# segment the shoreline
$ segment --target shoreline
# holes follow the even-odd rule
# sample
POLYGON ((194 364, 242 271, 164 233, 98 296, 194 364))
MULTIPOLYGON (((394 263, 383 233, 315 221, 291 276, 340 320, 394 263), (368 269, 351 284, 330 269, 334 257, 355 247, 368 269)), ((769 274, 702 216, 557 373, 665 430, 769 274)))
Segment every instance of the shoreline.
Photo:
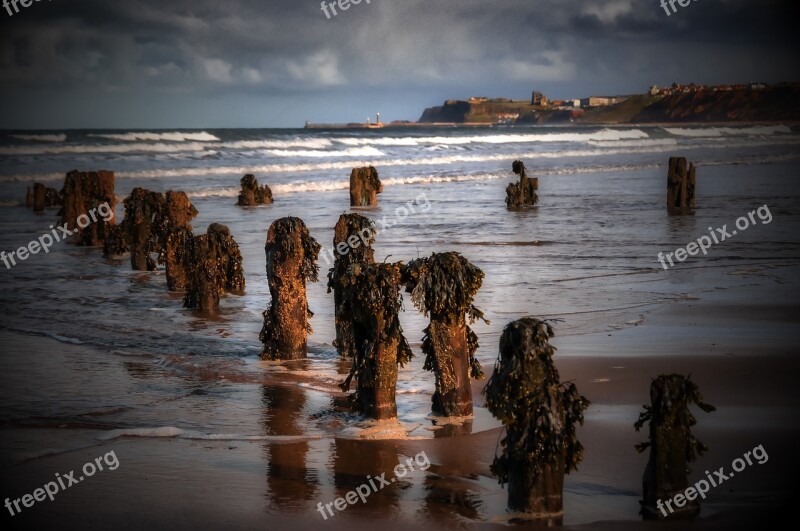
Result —
MULTIPOLYGON (((368 476, 391 470, 395 456, 425 452, 432 464, 428 473, 410 478, 408 487, 380 493, 363 505, 352 506, 324 524, 332 529, 366 529, 378 523, 385 528, 449 529, 456 522, 471 523, 485 529, 506 529, 505 492, 490 474, 489 467, 501 428, 462 434, 459 429, 431 438, 354 439, 331 433, 301 441, 188 439, 169 435, 125 436, 107 440, 93 430, 3 424, 3 459, 6 463, 11 440, 41 441, 43 455, 3 469, 7 493, 29 493, 54 472, 70 470, 90 458, 114 449, 122 465, 116 472, 87 481, 54 502, 27 511, 16 521, 37 524, 80 517, 82 529, 99 528, 111 522, 120 529, 174 529, 177 525, 210 530, 235 520, 239 529, 268 525, 273 529, 292 529, 299 525, 318 526, 322 520, 313 508, 317 501, 331 501, 368 476), (47 455, 48 442, 57 436, 68 450, 47 455), (428 507, 424 513, 406 512, 418 503, 428 507), (260 508, 257 499, 272 500, 260 508), (317 478, 305 488, 307 476, 317 478)), ((708 312, 705 306, 690 300, 650 313, 644 323, 612 334, 607 345, 595 340, 606 332, 562 337, 554 359, 564 381, 573 381, 592 402, 578 436, 586 448, 586 458, 565 481, 565 530, 650 529, 653 523, 641 521, 636 513, 646 455, 636 453, 634 444, 647 437, 632 428, 642 404, 648 402, 649 379, 661 372, 691 373, 707 400, 719 409, 710 415, 699 412, 695 432, 711 449, 692 466, 692 480, 702 476, 702 470, 721 467, 757 444, 762 444, 771 458, 762 467, 753 467, 723 489, 712 489, 691 529, 732 529, 731 525, 765 521, 791 494, 791 476, 785 471, 799 468, 793 446, 800 429, 795 421, 800 399, 793 390, 800 377, 800 365, 791 357, 792 343, 780 354, 770 345, 758 347, 744 335, 730 338, 742 342, 747 354, 709 354, 689 336, 676 338, 673 346, 682 353, 670 356, 665 344, 646 356, 614 355, 634 337, 659 346, 658 335, 677 320, 695 320, 708 312), (568 345, 573 338, 587 339, 582 348, 568 345)), ((106 359, 91 346, 68 345, 46 337, 20 336, 13 343, 36 345, 31 363, 38 364, 58 350, 87 360, 106 359)), ((798 304, 786 306, 736 305, 716 312, 724 327, 746 307, 765 323, 796 325, 798 304)), ((263 382, 289 386, 288 396, 305 393, 303 383, 290 374, 267 371, 263 382)), ((274 427, 287 431, 306 422, 299 410, 289 408, 274 427)), ((482 382, 472 381, 476 408, 483 408, 482 382)), ((129 363, 126 356, 112 355, 111 365, 129 363)))

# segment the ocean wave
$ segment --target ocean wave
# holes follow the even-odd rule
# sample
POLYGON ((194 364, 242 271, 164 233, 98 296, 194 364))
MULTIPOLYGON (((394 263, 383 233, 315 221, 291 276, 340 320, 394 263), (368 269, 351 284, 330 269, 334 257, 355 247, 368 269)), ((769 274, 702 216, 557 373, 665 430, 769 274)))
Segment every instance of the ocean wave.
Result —
MULTIPOLYGON (((666 143, 661 144, 655 143, 640 147, 610 146, 607 148, 563 150, 547 152, 524 152, 491 154, 487 153, 475 154, 462 153, 422 158, 362 159, 337 160, 297 163, 207 167, 159 168, 145 170, 116 172, 117 179, 151 179, 233 175, 307 172, 337 170, 349 171, 355 166, 361 164, 371 164, 381 167, 404 166, 447 166, 460 163, 507 162, 517 158, 526 160, 532 168, 536 160, 599 157, 606 157, 620 155, 670 153, 674 150, 674 145, 666 143)), ((742 147, 751 148, 760 146, 793 145, 800 143, 800 137, 790 136, 765 140, 742 139, 738 142, 729 140, 723 145, 713 147, 718 150, 724 150, 742 147)), ((0 176, 0 181, 9 182, 22 182, 37 181, 42 182, 63 181, 65 172, 37 174, 16 174, 0 176)), ((800 155, 790 154, 788 155, 768 155, 737 160, 736 164, 766 164, 800 158, 800 155)), ((685 144, 680 149, 687 150, 709 149, 708 144, 685 144)), ((721 164, 729 163, 721 158, 721 164)), ((704 165, 707 161, 698 161, 704 165)))
POLYGON ((444 136, 430 137, 390 137, 368 138, 336 138, 332 140, 346 145, 355 146, 375 145, 382 146, 415 146, 432 144, 437 145, 492 144, 571 142, 613 141, 650 138, 647 133, 638 129, 627 130, 606 128, 600 131, 588 133, 519 134, 463 136, 448 137, 444 136))
POLYGON ((644 139, 640 140, 621 140, 617 141, 599 140, 600 141, 590 140, 587 144, 597 147, 636 147, 659 146, 674 146, 678 144, 677 140, 673 139, 644 139))
POLYGON ((385 153, 373 147, 364 146, 366 147, 356 147, 340 151, 314 150, 268 150, 267 153, 277 157, 293 157, 312 158, 341 157, 378 157, 385 156, 385 153))
POLYGON ((218 137, 204 131, 202 132, 165 132, 161 133, 141 132, 133 132, 117 134, 89 134, 88 137, 93 137, 119 141, 152 142, 166 141, 175 142, 208 142, 221 141, 218 137))
MULTIPOLYGON (((674 145, 657 145, 645 148, 597 149, 577 150, 564 150, 548 152, 523 152, 512 154, 505 153, 493 154, 456 154, 436 157, 387 159, 367 161, 342 160, 293 164, 274 164, 239 166, 225 166, 206 168, 181 168, 146 170, 131 172, 119 172, 118 178, 160 178, 211 175, 220 175, 256 173, 285 173, 336 170, 351 170, 355 164, 371 164, 384 167, 395 166, 445 166, 460 163, 501 162, 517 158, 532 162, 538 160, 573 158, 604 157, 619 155, 661 153, 674 151, 674 145)), ((684 150, 699 149, 704 146, 686 145, 684 150)), ((745 146, 752 146, 753 142, 747 142, 745 146)))
MULTIPOLYGON (((444 174, 383 178, 381 183, 388 186, 458 182, 483 181, 501 179, 514 179, 508 172, 496 172, 494 173, 459 174, 444 174)), ((346 175, 337 180, 309 181, 302 180, 289 183, 268 184, 275 195, 302 192, 328 192, 340 190, 345 190, 349 188, 349 179, 346 175)), ((665 164, 645 164, 557 168, 545 170, 537 169, 532 172, 532 176, 552 176, 591 173, 610 173, 658 168, 665 164)), ((189 193, 190 198, 236 197, 241 189, 231 187, 227 188, 208 188, 189 193)))
POLYGON ((297 148, 324 149, 333 145, 330 139, 324 138, 292 138, 294 139, 282 140, 271 139, 267 140, 247 140, 226 142, 214 147, 229 149, 278 149, 297 148))
POLYGON ((672 128, 666 127, 661 128, 671 135, 685 137, 712 137, 735 136, 768 136, 776 134, 791 134, 791 130, 788 126, 782 125, 774 126, 731 127, 672 128))
POLYGON ((10 137, 20 140, 28 141, 47 142, 62 142, 66 141, 66 134, 11 134, 10 137))
POLYGON ((203 151, 208 146, 200 143, 175 143, 171 144, 161 143, 133 143, 129 144, 92 145, 86 144, 50 146, 10 146, 0 147, 0 155, 34 155, 57 154, 86 154, 90 153, 107 154, 150 153, 173 153, 187 151, 203 151))
MULTIPOLYGON (((270 149, 276 150, 294 148, 323 149, 332 146, 331 140, 319 138, 280 140, 256 140, 225 142, 212 142, 203 138, 198 133, 196 141, 175 141, 166 143, 166 133, 161 135, 139 134, 135 138, 141 142, 114 144, 79 144, 60 146, 25 145, 0 147, 0 155, 37 155, 60 154, 86 154, 90 153, 105 154, 154 153, 162 154, 166 153, 199 152, 203 155, 218 152, 215 150, 270 149)), ((88 135, 102 137, 126 136, 127 135, 88 135)), ((212 136, 212 140, 220 140, 212 136)), ((132 141, 134 137, 126 139, 132 141)))

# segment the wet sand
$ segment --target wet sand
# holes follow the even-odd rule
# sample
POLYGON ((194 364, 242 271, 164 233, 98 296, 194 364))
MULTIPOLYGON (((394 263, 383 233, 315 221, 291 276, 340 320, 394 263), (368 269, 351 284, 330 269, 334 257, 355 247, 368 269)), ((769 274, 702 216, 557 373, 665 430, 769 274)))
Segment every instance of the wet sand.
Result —
MULTIPOLYGON (((311 434, 305 429, 308 400, 297 389, 297 379, 272 371, 263 371, 263 402, 252 406, 264 409, 261 435, 218 440, 188 433, 111 437, 84 418, 71 424, 48 425, 46 421, 5 422, 2 426, 1 466, 5 496, 29 494, 52 478, 113 450, 121 463, 117 470, 102 472, 12 517, 3 512, 4 529, 59 527, 67 529, 350 529, 385 528, 454 529, 459 528, 506 529, 505 493, 488 471, 501 429, 466 429, 467 435, 458 435, 458 426, 446 426, 432 438, 370 440, 342 437, 343 431, 311 434), (431 464, 427 471, 418 471, 324 521, 317 508, 383 472, 389 477, 400 456, 412 457, 424 451, 431 464)), ((791 502, 793 471, 798 470, 796 452, 799 367, 794 339, 799 310, 787 291, 787 300, 749 304, 685 301, 649 314, 643 323, 616 331, 556 338, 558 367, 563 381, 573 380, 592 403, 578 436, 587 449, 584 463, 565 480, 565 524, 570 529, 745 529, 768 522, 791 502), (698 411, 695 433, 711 450, 692 465, 691 482, 703 477, 703 470, 730 469, 731 460, 762 444, 770 459, 763 465, 754 464, 710 492, 698 520, 686 523, 642 523, 637 515, 646 454, 638 454, 633 446, 647 437, 632 426, 648 396, 650 378, 665 372, 690 373, 708 401, 719 409, 711 415, 698 411)), ((86 378, 87 394, 96 385, 115 384, 105 376, 97 384, 65 361, 78 360, 90 367, 104 358, 106 367, 92 370, 113 372, 130 361, 49 339, 1 332, 4 352, 12 344, 17 354, 4 359, 3 411, 11 409, 26 385, 53 385, 53 400, 59 395, 58 378, 86 378)), ((483 382, 474 382, 477 416, 481 416, 483 382)), ((116 384, 124 389, 127 372, 116 384)))

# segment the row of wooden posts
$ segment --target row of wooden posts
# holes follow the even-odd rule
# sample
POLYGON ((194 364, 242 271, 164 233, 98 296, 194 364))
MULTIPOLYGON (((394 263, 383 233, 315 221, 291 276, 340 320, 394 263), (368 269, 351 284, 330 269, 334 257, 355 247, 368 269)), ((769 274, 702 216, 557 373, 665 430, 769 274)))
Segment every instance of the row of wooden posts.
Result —
MULTIPOLYGON (((474 412, 470 380, 485 377, 476 357, 478 338, 469 325, 485 318, 473 302, 485 274, 457 252, 437 253, 405 263, 376 263, 374 259, 375 224, 359 213, 341 215, 334 229, 333 248, 347 242, 350 251, 338 254, 328 277, 328 290, 334 294, 336 335, 334 345, 340 355, 352 361, 351 369, 341 387, 346 392, 355 384, 352 403, 365 417, 381 420, 397 418, 395 395, 399 368, 414 357, 399 322, 403 288, 430 322, 423 335, 424 368, 434 373, 436 386, 431 405, 435 414, 461 418, 474 412)), ((576 469, 585 452, 575 433, 590 402, 571 384, 563 384, 552 360, 555 349, 549 344, 554 332, 551 322, 528 317, 507 324, 500 339, 499 356, 485 390, 487 408, 506 428, 501 455, 496 456, 491 468, 502 484, 509 483, 508 509, 560 523, 564 474, 576 469)), ((166 268, 168 290, 185 291, 184 307, 214 312, 223 293, 243 294, 245 286, 241 252, 226 226, 212 223, 205 235, 194 236, 190 222, 198 213, 184 192, 157 193, 136 187, 124 201, 125 217, 121 223, 100 221, 81 230, 76 218, 104 203, 115 208, 113 172, 68 172, 63 189, 55 194, 38 184, 29 195, 39 211, 41 203, 61 204, 60 221, 75 231, 74 244, 103 247, 107 258, 129 253, 133 270, 154 271, 157 266, 153 253, 166 268)), ((311 313, 306 296, 306 282, 318 282, 320 246, 301 219, 287 216, 270 224, 266 241, 266 269, 271 299, 260 335, 263 359, 287 360, 305 357, 311 313)), ((690 434, 694 419, 688 407, 692 402, 709 411, 694 383, 682 375, 661 375, 651 383, 651 402, 635 425, 637 430, 649 422, 650 440, 637 448, 651 452, 643 480, 645 517, 661 518, 655 502, 668 499, 688 487, 687 464, 706 448, 690 434)), ((668 182, 669 207, 685 213, 694 206, 694 170, 679 159, 670 159, 668 182)), ((354 169, 351 178, 351 206, 374 205, 382 188, 376 170, 371 167, 354 169)), ((513 168, 521 183, 508 185, 507 202, 510 208, 536 204, 538 181, 526 177, 524 164, 516 160, 513 168)), ((271 204, 272 193, 249 174, 243 178, 239 205, 271 204)), ((670 518, 696 514, 699 509, 695 501, 670 518)))

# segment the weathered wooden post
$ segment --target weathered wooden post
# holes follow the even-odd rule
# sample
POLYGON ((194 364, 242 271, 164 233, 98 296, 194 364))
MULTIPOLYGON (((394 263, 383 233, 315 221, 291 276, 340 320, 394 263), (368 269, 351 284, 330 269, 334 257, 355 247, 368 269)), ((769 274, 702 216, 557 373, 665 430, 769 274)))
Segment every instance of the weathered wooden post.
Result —
POLYGON ((193 237, 191 221, 199 214, 184 192, 178 191, 167 191, 165 199, 165 204, 159 237, 161 247, 158 262, 166 265, 166 274, 168 289, 172 291, 180 291, 186 289, 190 265, 187 261, 188 257, 188 246, 193 237))
POLYGON ((163 194, 159 192, 152 192, 146 189, 137 187, 133 189, 130 195, 124 200, 125 212, 124 226, 127 230, 127 240, 129 245, 131 266, 134 271, 153 271, 157 269, 156 262, 150 255, 160 251, 158 232, 159 221, 164 215, 165 199, 163 194))
POLYGON ((391 419, 397 417, 396 388, 398 373, 398 364, 402 366, 413 357, 400 325, 398 313, 402 305, 400 290, 402 263, 388 264, 353 263, 341 280, 344 287, 344 295, 352 321, 353 342, 355 350, 351 372, 341 386, 343 391, 348 392, 352 378, 356 377, 356 391, 351 397, 358 410, 367 417, 379 420, 391 419))
POLYGON ((355 346, 353 340, 353 330, 352 317, 344 294, 345 288, 345 278, 351 265, 357 263, 369 264, 374 263, 374 251, 371 247, 375 241, 376 230, 374 224, 370 219, 356 213, 341 215, 336 225, 333 241, 334 263, 328 274, 328 293, 334 292, 336 338, 333 343, 340 355, 351 358, 355 355, 355 346))
POLYGON ((103 246, 103 256, 106 258, 120 258, 131 250, 128 240, 128 232, 126 220, 123 218, 122 222, 111 227, 106 236, 103 246))
POLYGON ((549 520, 548 524, 560 525, 563 514, 563 486, 564 474, 576 469, 583 458, 584 449, 576 436, 576 424, 582 424, 584 412, 590 402, 579 394, 574 384, 562 384, 552 359, 555 349, 548 342, 555 335, 549 322, 527 317, 507 324, 500 339, 499 355, 494 372, 484 390, 487 409, 504 424, 508 435, 501 441, 503 453, 495 458, 490 470, 499 477, 500 484, 509 484, 508 509, 522 514, 523 518, 549 520))
POLYGON ((383 187, 377 171, 373 166, 365 167, 353 168, 350 177, 350 205, 358 207, 370 206, 374 206, 378 204, 377 194, 382 193, 383 187))
POLYGON ((60 195, 63 199, 63 205, 59 213, 61 225, 66 224, 68 229, 73 231, 72 242, 78 245, 87 246, 101 246, 108 232, 115 223, 114 212, 116 201, 114 190, 115 177, 113 172, 108 171, 88 172, 71 171, 67 175, 60 195), (90 214, 99 212, 106 209, 108 220, 96 215, 92 218, 90 214))
POLYGON ((306 281, 318 282, 319 265, 315 264, 321 247, 310 233, 302 220, 295 217, 286 217, 277 220, 270 226, 265 247, 266 257, 266 270, 271 297, 270 307, 263 313, 264 323, 259 337, 264 346, 261 355, 263 359, 278 360, 300 359, 306 357, 307 335, 311 330, 308 320, 313 314, 308 307, 306 291, 306 281))
POLYGON ((411 261, 406 268, 403 280, 415 306, 426 316, 430 316, 430 324, 424 331, 422 349, 426 356, 424 369, 434 372, 436 380, 436 389, 432 401, 432 411, 437 414, 454 417, 469 416, 473 411, 470 378, 480 379, 484 377, 481 367, 474 355, 478 347, 478 337, 466 323, 467 314, 471 325, 477 319, 483 319, 483 313, 473 305, 474 296, 481 287, 484 273, 457 252, 433 253, 430 257, 411 261))
POLYGON ((688 486, 689 464, 706 451, 707 447, 692 435, 691 429, 697 422, 688 406, 693 403, 706 412, 715 411, 714 406, 705 404, 697 386, 689 377, 677 374, 662 374, 652 381, 650 389, 651 406, 644 405, 645 410, 634 425, 638 432, 649 421, 649 442, 637 444, 636 448, 640 453, 650 447, 650 452, 643 478, 642 514, 644 519, 691 518, 699 513, 699 501, 685 499, 685 504, 678 505, 673 498, 679 494, 683 495, 688 486), (675 501, 675 508, 663 505, 669 501, 675 501))
POLYGON ((34 212, 43 211, 45 208, 45 199, 46 189, 44 185, 40 183, 34 183, 33 192, 33 208, 34 212))
POLYGON ((238 245, 232 236, 228 227, 221 224, 216 223, 209 225, 207 232, 212 253, 216 258, 219 278, 217 284, 220 288, 220 294, 227 292, 231 294, 240 296, 245 294, 245 281, 242 256, 238 245))
POLYGON ((28 186, 26 198, 26 206, 33 209, 35 212, 42 211, 46 208, 56 206, 61 206, 63 203, 59 191, 53 188, 46 187, 40 183, 34 183, 33 188, 28 186))
POLYGON ((252 174, 247 174, 240 180, 241 189, 237 203, 238 206, 254 206, 273 203, 273 199, 271 189, 266 185, 260 186, 256 177, 252 174))
POLYGON ((219 275, 216 257, 212 255, 209 240, 209 235, 194 236, 187 248, 187 256, 189 267, 186 291, 183 304, 185 308, 208 313, 218 311, 220 299, 220 290, 217 282, 219 275))
POLYGON ((533 206, 537 204, 539 199, 537 194, 538 186, 538 178, 528 178, 523 161, 515 160, 512 165, 513 172, 521 177, 519 183, 510 183, 507 187, 506 192, 507 194, 506 201, 508 208, 517 208, 527 206, 533 206))
POLYGON ((195 236, 187 246, 186 250, 188 264, 186 293, 184 297, 184 307, 205 312, 213 312, 219 309, 220 295, 226 292, 237 295, 244 294, 245 282, 241 254, 238 246, 225 225, 211 224, 205 235, 195 236))
POLYGON ((696 166, 692 163, 687 166, 687 161, 685 157, 670 157, 668 167, 667 194, 667 205, 669 214, 691 214, 695 208, 696 204, 695 198, 696 186, 696 166))

